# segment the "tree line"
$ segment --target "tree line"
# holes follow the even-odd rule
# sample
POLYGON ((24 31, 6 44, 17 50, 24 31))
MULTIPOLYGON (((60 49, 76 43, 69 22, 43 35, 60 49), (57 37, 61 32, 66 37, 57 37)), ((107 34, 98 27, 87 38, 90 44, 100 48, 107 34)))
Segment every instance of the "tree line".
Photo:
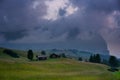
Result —
POLYGON ((91 55, 89 59, 89 62, 97 63, 101 63, 101 58, 99 54, 93 54, 95 55, 91 55))

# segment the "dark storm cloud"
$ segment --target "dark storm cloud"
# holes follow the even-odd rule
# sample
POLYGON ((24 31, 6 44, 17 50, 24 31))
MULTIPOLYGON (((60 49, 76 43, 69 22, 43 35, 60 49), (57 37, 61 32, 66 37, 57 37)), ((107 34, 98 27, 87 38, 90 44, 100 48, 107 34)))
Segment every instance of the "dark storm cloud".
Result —
POLYGON ((87 6, 91 9, 96 10, 102 12, 100 11, 108 12, 108 13, 114 10, 117 10, 118 8, 118 6, 116 0, 92 0, 94 1, 89 1, 90 4, 87 6))
POLYGON ((19 31, 6 32, 1 32, 0 34, 3 34, 7 41, 8 40, 16 40, 16 39, 24 37, 26 35, 26 31, 24 30, 17 30, 19 31))
POLYGON ((5 0, 0 0, 0 4, 1 3, 5 0))
POLYGON ((15 40, 15 39, 23 37, 25 35, 20 34, 22 33, 21 30, 24 29, 23 24, 24 24, 22 20, 25 20, 21 18, 23 18, 25 13, 24 14, 24 10, 22 10, 25 6, 24 2, 25 3, 23 0, 21 1, 16 2, 15 0, 6 0, 2 2, 2 6, 0 6, 1 7, 0 10, 0 31, 1 33, 0 34, 2 34, 6 40, 15 40))
POLYGON ((75 28, 71 28, 68 33, 68 39, 74 39, 78 36, 80 32, 78 28, 76 26, 75 28))
POLYGON ((98 12, 105 11, 103 12, 108 12, 108 13, 114 10, 120 10, 120 0, 91 0, 93 1, 89 0, 71 0, 73 3, 79 6, 81 5, 86 6, 88 11, 95 10, 100 11, 98 12))
MULTIPOLYGON (((0 0, 0 5, 1 3, 0 8, 0 32, 4 35, 7 40, 12 40, 16 39, 15 40, 20 38, 25 36, 24 35, 23 32, 22 34, 23 31, 21 30, 24 30, 25 33, 26 30, 26 34, 30 29, 36 28, 34 27, 38 26, 39 22, 38 24, 38 20, 41 16, 43 14, 42 11, 40 12, 41 9, 37 10, 33 9, 34 1, 38 1, 36 0, 0 0), (20 33, 16 34, 17 30, 19 32, 21 32, 21 33, 20 33), (10 34, 7 33, 12 33, 10 34), (13 35, 15 36, 12 36, 13 35)), ((41 8, 43 7, 41 4, 41 8)), ((41 1, 42 3, 42 0, 41 1)))
MULTIPOLYGON (((0 17, 1 17, 0 23, 0 27, 1 27, 0 31, 6 31, 4 32, 14 31, 12 32, 25 29, 27 31, 28 31, 37 27, 46 26, 48 26, 48 28, 53 36, 58 35, 56 36, 64 34, 67 30, 68 34, 68 37, 71 30, 70 27, 73 28, 72 32, 73 31, 74 33, 74 27, 79 27, 81 29, 91 30, 96 31, 96 30, 98 31, 101 27, 107 26, 105 25, 104 24, 104 20, 105 16, 112 12, 113 11, 117 9, 118 9, 119 6, 116 4, 118 4, 116 0, 91 0, 93 1, 89 0, 71 0, 74 4, 75 5, 79 6, 81 9, 81 7, 85 7, 84 13, 82 14, 82 18, 80 12, 76 14, 77 15, 70 18, 62 18, 62 20, 59 20, 51 23, 47 25, 47 23, 46 23, 43 25, 41 24, 45 23, 40 20, 38 20, 38 16, 39 17, 43 15, 44 15, 44 11, 40 11, 43 10, 44 10, 45 6, 41 5, 43 4, 43 0, 40 1, 38 0, 5 0, 3 1, 1 0, 2 4, 0 11, 1 13, 0 17), (40 9, 34 10, 36 9, 31 10, 32 7, 31 6, 35 1, 39 1, 40 2, 40 9), (108 13, 106 15, 103 15, 102 12, 108 13), (97 12, 94 11, 98 10, 97 11, 97 12)), ((59 14, 60 16, 64 16, 66 12, 62 9, 60 9, 59 14)), ((21 39, 21 36, 20 37, 21 39)))
MULTIPOLYGON (((91 38, 93 38, 97 34, 101 36, 102 35, 103 40, 105 39, 107 43, 111 44, 112 43, 116 42, 119 44, 120 44, 118 40, 119 40, 120 35, 119 31, 120 27, 120 0, 69 0, 72 4, 72 6, 77 7, 78 7, 78 9, 75 13, 71 15, 66 17, 67 12, 66 11, 65 9, 60 8, 57 15, 58 15, 59 18, 58 19, 54 21, 50 20, 46 20, 42 18, 47 14, 47 7, 49 7, 45 5, 45 1, 47 0, 0 0, 0 41, 4 41, 4 40, 8 42, 22 42, 31 42, 35 43, 36 42, 40 43, 45 42, 53 42, 63 40, 75 39, 75 40, 79 39, 88 40, 91 38)), ((99 36, 95 39, 99 40, 98 38, 99 36)), ((107 44, 105 43, 104 43, 105 45, 107 44)))
MULTIPOLYGON (((56 36, 58 36, 62 35, 66 33, 68 37, 67 38, 71 37, 69 38, 75 39, 80 35, 81 38, 84 39, 89 39, 89 37, 95 36, 95 34, 100 34, 106 40, 104 44, 108 45, 109 49, 112 54, 114 54, 113 52, 117 52, 119 51, 115 49, 117 48, 111 49, 111 47, 112 45, 117 43, 117 46, 118 44, 120 48, 119 37, 120 34, 119 31, 120 24, 119 26, 120 8, 120 1, 118 0, 86 0, 71 0, 74 4, 75 5, 79 6, 79 8, 78 12, 74 15, 70 16, 72 17, 64 18, 62 17, 61 20, 54 22, 54 25, 48 25, 54 29, 52 30, 56 33, 58 33, 60 34, 56 36), (75 27, 77 27, 79 31, 78 31, 76 31, 75 27), (80 8, 84 8, 83 9, 81 12, 80 8), (93 33, 95 33, 94 34, 90 34, 93 33), (80 30, 81 32, 79 33, 80 30), (57 29, 56 27, 57 25, 57 29)), ((61 12, 62 14, 61 16, 64 16, 65 13, 63 9, 61 12)), ((102 44, 101 42, 99 45, 102 44)), ((94 39, 93 42, 95 42, 94 39)), ((97 40, 96 38, 95 40, 97 40)), ((118 53, 114 53, 116 54, 118 53)))
POLYGON ((120 0, 118 0, 116 1, 119 11, 120 9, 120 0))

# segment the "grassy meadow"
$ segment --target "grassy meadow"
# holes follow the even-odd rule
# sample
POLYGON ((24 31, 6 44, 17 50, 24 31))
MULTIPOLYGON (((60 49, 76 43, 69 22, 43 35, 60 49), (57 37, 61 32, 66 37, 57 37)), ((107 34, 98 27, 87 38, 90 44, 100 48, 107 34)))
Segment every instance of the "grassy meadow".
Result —
POLYGON ((110 67, 100 64, 95 64, 87 62, 82 62, 70 59, 62 59, 64 58, 58 59, 49 59, 45 61, 30 61, 27 59, 24 51, 17 51, 20 56, 20 58, 13 58, 7 55, 2 53, 2 50, 0 50, 0 80, 120 80, 120 72, 113 73, 106 70, 110 67))

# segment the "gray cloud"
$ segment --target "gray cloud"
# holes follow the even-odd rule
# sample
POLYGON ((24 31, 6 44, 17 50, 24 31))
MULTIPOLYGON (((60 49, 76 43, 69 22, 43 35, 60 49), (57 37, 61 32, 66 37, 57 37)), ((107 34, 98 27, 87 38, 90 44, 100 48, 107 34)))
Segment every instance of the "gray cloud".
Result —
POLYGON ((79 28, 75 27, 73 28, 71 28, 68 33, 68 37, 66 38, 70 39, 74 39, 78 36, 80 32, 79 28))
POLYGON ((24 30, 17 30, 19 31, 6 32, 1 32, 0 34, 2 34, 3 35, 5 39, 9 41, 10 40, 16 40, 16 39, 24 37, 26 35, 26 31, 24 30))
MULTIPOLYGON (((14 0, 10 1, 6 0, 3 4, 3 14, 7 13, 6 14, 6 15, 2 15, 1 26, 1 31, 6 31, 8 30, 8 32, 11 31, 21 30, 25 29, 30 30, 35 28, 39 26, 39 27, 44 26, 44 25, 48 27, 48 28, 51 32, 51 34, 55 36, 56 35, 61 35, 68 31, 68 33, 72 30, 67 28, 69 27, 73 28, 74 33, 74 27, 77 27, 82 30, 84 29, 85 30, 89 28, 89 30, 98 32, 100 29, 105 27, 108 26, 105 21, 107 15, 111 13, 112 11, 116 10, 118 6, 116 5, 116 1, 114 0, 108 0, 104 1, 96 0, 91 1, 89 0, 81 1, 83 0, 72 0, 76 6, 77 5, 80 3, 80 7, 85 7, 84 12, 85 13, 79 14, 82 12, 77 13, 76 12, 77 16, 74 16, 70 18, 64 18, 64 17, 60 20, 56 21, 57 22, 48 23, 48 26, 46 23, 43 25, 41 24, 42 20, 37 18, 41 16, 46 12, 40 10, 44 10, 40 8, 42 7, 43 8, 46 6, 40 6, 39 5, 40 9, 34 10, 32 11, 30 7, 34 2, 39 0, 30 1, 32 0, 24 0, 18 1, 14 0), (8 22, 5 21, 4 16, 8 19, 8 22), (108 13, 106 14, 102 13, 104 12, 108 13), (4 5, 8 5, 9 6, 4 6, 4 5), (62 22, 63 24, 60 23, 62 22), (56 27, 57 25, 57 29, 56 27), (12 4, 13 3, 15 4, 12 4), (6 29, 7 27, 7 30, 6 29)), ((60 10, 60 15, 63 16, 64 16, 64 12, 65 14, 64 10, 60 10)), ((38 1, 41 2, 42 5, 43 1, 38 1)), ((44 31, 43 32, 44 34, 44 31)))
POLYGON ((36 0, 18 0, 20 1, 12 0, 5 0, 3 1, 1 0, 1 4, 3 5, 0 5, 0 32, 5 36, 6 40, 14 40, 18 39, 22 37, 24 37, 23 30, 27 31, 26 32, 26 34, 29 30, 33 29, 39 25, 40 18, 42 15, 44 11, 41 11, 43 7, 43 5, 42 0, 41 1, 40 5, 39 10, 37 10, 33 9, 34 1, 38 1, 36 0), (18 34, 15 33, 19 32, 18 33, 18 34))
MULTIPOLYGON (((45 0, 0 0, 0 42, 2 42, 23 43, 29 42, 30 43, 41 43, 45 42, 45 43, 49 42, 54 42, 67 41, 71 39, 72 40, 77 40, 82 42, 82 40, 86 40, 87 41, 91 39, 94 39, 94 35, 95 36, 103 37, 105 41, 110 47, 114 44, 114 47, 117 42, 117 46, 120 45, 119 41, 120 39, 120 35, 119 31, 120 27, 120 0, 74 0, 70 0, 74 6, 80 8, 75 13, 67 17, 65 16, 66 12, 64 9, 60 9, 59 12, 59 14, 60 18, 54 21, 46 20, 43 19, 43 17, 46 13, 47 15, 47 6, 44 4, 45 0)), ((114 52, 115 49, 111 51, 114 52)), ((97 40, 98 37, 95 38, 97 40)))

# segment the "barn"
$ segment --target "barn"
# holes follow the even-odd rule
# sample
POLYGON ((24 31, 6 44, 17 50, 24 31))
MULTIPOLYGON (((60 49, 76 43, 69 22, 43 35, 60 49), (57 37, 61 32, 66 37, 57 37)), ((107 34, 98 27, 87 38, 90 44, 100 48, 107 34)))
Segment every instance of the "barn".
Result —
POLYGON ((47 60, 47 56, 43 55, 37 56, 39 55, 36 56, 37 60, 47 60))
POLYGON ((50 55, 50 58, 60 58, 60 55, 58 55, 54 53, 50 55))

